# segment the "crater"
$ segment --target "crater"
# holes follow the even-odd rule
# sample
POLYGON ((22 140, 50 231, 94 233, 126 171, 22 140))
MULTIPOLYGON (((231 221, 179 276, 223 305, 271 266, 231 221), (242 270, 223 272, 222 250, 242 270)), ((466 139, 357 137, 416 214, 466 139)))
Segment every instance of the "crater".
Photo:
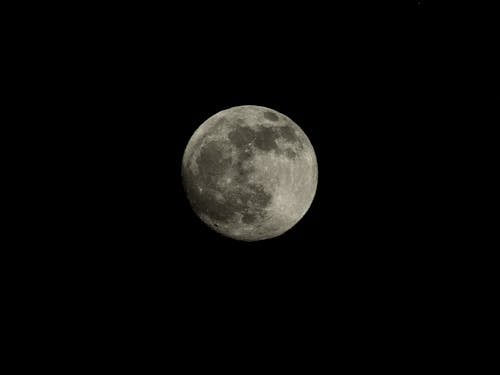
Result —
POLYGON ((264 113, 264 117, 268 120, 273 121, 278 121, 279 119, 279 117, 273 112, 269 111, 265 111, 264 113))
POLYGON ((292 159, 296 158, 297 154, 293 150, 289 149, 286 149, 285 152, 286 157, 290 158, 288 159, 292 159))

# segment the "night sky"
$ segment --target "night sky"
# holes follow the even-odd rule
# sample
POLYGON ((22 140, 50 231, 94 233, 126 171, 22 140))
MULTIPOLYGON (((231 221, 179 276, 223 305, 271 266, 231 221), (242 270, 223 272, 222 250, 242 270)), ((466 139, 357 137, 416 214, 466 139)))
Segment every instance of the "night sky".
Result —
POLYGON ((138 12, 135 23, 125 22, 121 38, 114 37, 103 51, 111 55, 109 86, 113 94, 107 105, 121 117, 104 136, 113 138, 121 161, 111 170, 126 180, 112 197, 112 216, 118 219, 108 228, 126 248, 142 247, 148 255, 140 261, 146 264, 152 256, 154 266, 179 261, 186 268, 192 259, 199 267, 217 270, 221 267, 247 272, 265 264, 276 270, 285 262, 288 270, 302 268, 310 276, 327 275, 329 266, 373 276, 374 269, 411 275, 424 264, 439 264, 447 255, 437 255, 428 244, 441 227, 440 217, 445 213, 446 190, 443 180, 450 170, 446 149, 464 128, 467 118, 477 111, 476 102, 490 91, 477 89, 483 83, 482 70, 474 70, 475 74, 465 74, 470 54, 466 47, 479 48, 468 36, 467 24, 452 11, 422 1, 391 4, 380 2, 337 2, 330 6, 308 7, 290 4, 274 8, 257 4, 237 7, 226 12, 214 5, 199 5, 196 13, 182 7, 175 12, 138 12), (305 131, 315 148, 319 166, 319 183, 316 197, 308 213, 294 228, 279 238, 258 243, 236 242, 214 233, 199 220, 190 208, 182 187, 180 171, 183 151, 194 130, 211 115, 223 109, 244 104, 253 104, 273 108, 289 116, 305 131))
MULTIPOLYGON (((220 319, 237 319, 242 311, 271 320, 291 336, 289 316, 309 322, 312 330, 327 329, 326 321, 348 324, 354 330, 369 329, 404 317, 404 311, 422 309, 424 297, 436 306, 449 291, 446 286, 454 265, 466 255, 448 244, 449 239, 460 236, 450 217, 459 218, 462 209, 453 176, 470 163, 464 153, 471 128, 486 120, 486 105, 499 96, 492 73, 494 48, 482 48, 483 35, 492 35, 488 20, 473 26, 475 14, 456 7, 438 7, 436 2, 343 1, 319 5, 291 2, 273 7, 267 2, 239 2, 228 7, 212 2, 99 10, 81 37, 86 44, 75 53, 82 68, 76 69, 82 100, 80 137, 86 136, 84 159, 93 162, 93 182, 83 183, 86 193, 80 195, 87 212, 80 235, 71 237, 83 243, 67 273, 91 275, 96 291, 104 284, 115 298, 133 301, 135 312, 144 305, 156 319, 171 314, 191 333, 218 326, 220 319), (181 183, 181 161, 185 146, 196 128, 217 111, 246 103, 269 107, 289 116, 305 131, 315 149, 319 168, 318 190, 306 216, 286 234, 274 239, 251 243, 234 241, 211 231, 191 210, 181 183), (370 310, 372 325, 364 313, 370 310)), ((425 322, 414 318, 414 329, 425 329, 425 322)))

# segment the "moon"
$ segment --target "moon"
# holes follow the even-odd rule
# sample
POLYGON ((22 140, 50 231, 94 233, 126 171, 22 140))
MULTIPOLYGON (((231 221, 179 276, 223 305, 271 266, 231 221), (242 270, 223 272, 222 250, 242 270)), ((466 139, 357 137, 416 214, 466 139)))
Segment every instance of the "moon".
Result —
POLYGON ((250 241, 264 240, 282 235, 296 224, 307 212, 315 196, 318 178, 318 168, 316 156, 311 142, 299 126, 285 115, 270 108, 252 105, 244 105, 230 108, 219 112, 207 119, 194 133, 187 144, 182 161, 182 180, 187 197, 193 210, 202 221, 218 233, 237 240, 250 241))

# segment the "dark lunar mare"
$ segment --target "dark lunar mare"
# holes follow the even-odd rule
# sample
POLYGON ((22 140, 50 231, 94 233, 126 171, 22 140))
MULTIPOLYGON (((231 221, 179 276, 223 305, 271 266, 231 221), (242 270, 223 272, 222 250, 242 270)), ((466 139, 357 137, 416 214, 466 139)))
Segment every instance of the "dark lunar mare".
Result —
POLYGON ((236 129, 228 133, 228 137, 232 144, 239 149, 241 149, 245 146, 252 142, 255 138, 255 132, 251 129, 247 127, 239 126, 236 129))
POLYGON ((276 143, 276 139, 280 138, 280 134, 278 130, 271 128, 267 128, 261 127, 256 133, 255 143, 254 143, 257 148, 264 151, 269 151, 273 150, 279 152, 279 148, 276 143))
POLYGON ((282 137, 287 141, 293 143, 299 142, 299 138, 296 136, 295 131, 292 127, 287 125, 279 128, 279 132, 281 136, 282 137))
POLYGON ((282 138, 289 142, 297 145, 300 150, 303 150, 303 145, 300 139, 296 134, 294 129, 289 125, 278 127, 265 127, 260 125, 256 130, 243 126, 237 126, 235 129, 228 133, 228 137, 232 144, 239 149, 242 149, 246 146, 251 143, 258 149, 264 151, 273 151, 280 155, 284 154, 287 158, 293 158, 297 155, 291 150, 281 150, 276 143, 277 139, 282 138))
POLYGON ((252 158, 253 152, 248 149, 244 149, 253 135, 244 130, 236 134, 232 134, 229 138, 232 144, 238 149, 236 161, 229 157, 224 152, 228 145, 226 141, 209 141, 202 148, 197 159, 198 174, 194 174, 190 168, 184 168, 183 173, 183 181, 191 203, 196 212, 205 214, 212 220, 223 223, 233 222, 235 213, 241 213, 243 223, 249 224, 253 223, 264 215, 263 209, 269 205, 272 197, 262 186, 250 183, 248 178, 253 169, 245 166, 244 161, 252 158), (235 179, 236 184, 230 184, 224 190, 219 183, 228 171, 232 168, 236 169, 237 174, 235 179), (221 201, 216 199, 216 192, 220 192, 225 199, 221 201))
POLYGON ((232 215, 234 211, 230 204, 222 204, 215 199, 215 194, 217 190, 217 182, 220 177, 227 169, 231 167, 232 159, 225 156, 221 147, 216 141, 211 141, 203 146, 197 159, 198 169, 198 174, 194 173, 191 168, 183 168, 183 179, 184 185, 191 203, 196 212, 201 212, 214 219, 220 221, 227 221, 232 215))

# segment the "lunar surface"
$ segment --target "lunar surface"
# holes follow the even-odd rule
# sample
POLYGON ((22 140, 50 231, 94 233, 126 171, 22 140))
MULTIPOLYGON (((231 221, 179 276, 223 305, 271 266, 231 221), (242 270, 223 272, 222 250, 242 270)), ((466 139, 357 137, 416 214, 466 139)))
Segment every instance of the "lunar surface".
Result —
POLYGON ((318 174, 317 159, 312 145, 303 130, 288 117, 274 110, 259 106, 247 105, 226 109, 207 119, 193 134, 185 150, 182 163, 182 174, 184 187, 190 203, 194 211, 204 223, 221 234, 237 240, 254 241, 272 238, 280 235, 292 228, 305 214, 311 205, 316 192, 318 174))

